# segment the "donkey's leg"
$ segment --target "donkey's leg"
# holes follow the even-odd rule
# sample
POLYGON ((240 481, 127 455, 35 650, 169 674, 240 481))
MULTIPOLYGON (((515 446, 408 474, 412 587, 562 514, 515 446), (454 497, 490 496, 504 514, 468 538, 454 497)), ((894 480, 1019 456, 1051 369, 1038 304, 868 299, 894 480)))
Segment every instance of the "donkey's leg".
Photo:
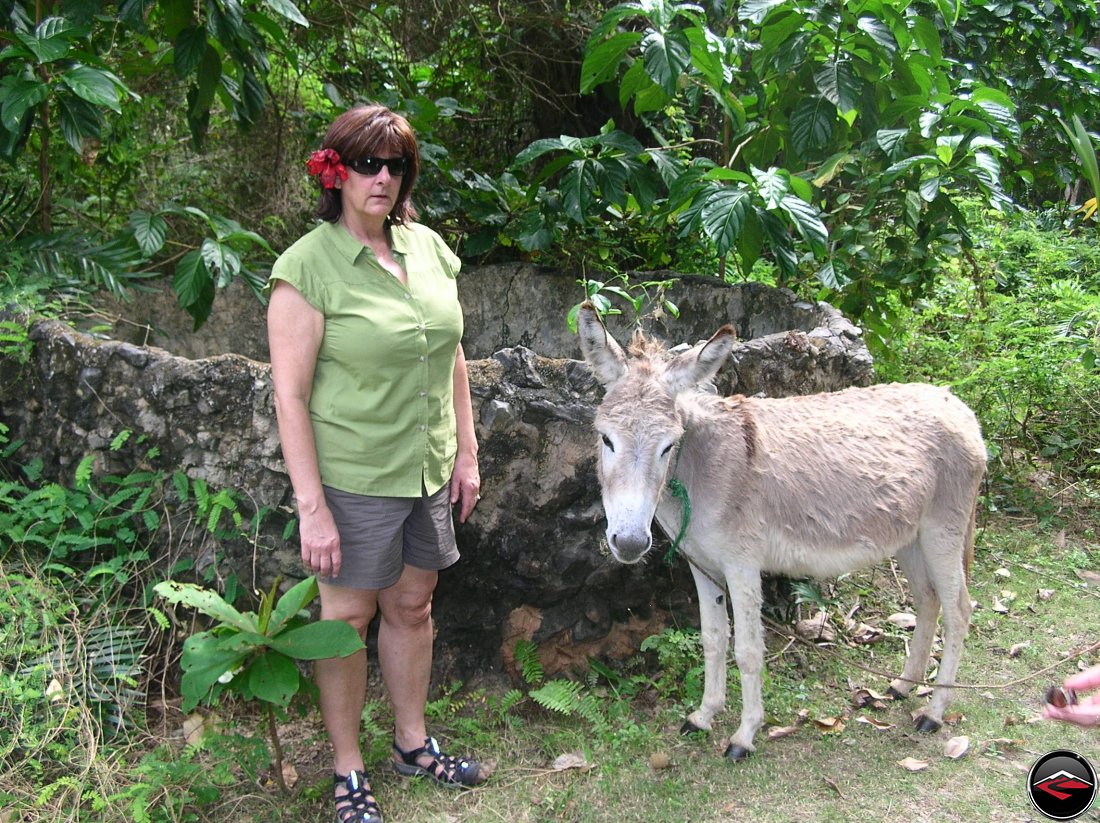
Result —
POLYGON ((724 754, 730 760, 742 760, 754 751, 753 738, 764 722, 764 709, 762 691, 762 673, 765 647, 761 613, 762 601, 761 578, 758 570, 741 567, 726 571, 734 620, 734 648, 739 672, 742 695, 741 722, 724 754))
POLYGON ((936 590, 933 586, 925 559, 918 543, 914 542, 897 553, 897 560, 908 582, 916 616, 914 635, 910 642, 910 650, 901 676, 890 683, 889 693, 898 698, 905 698, 917 682, 924 679, 935 635, 940 606, 936 590))
POLYGON ((944 647, 932 699, 922 718, 916 723, 919 731, 935 731, 941 727, 961 659, 972 609, 964 565, 965 543, 967 539, 967 530, 965 521, 960 527, 936 526, 922 530, 922 542, 926 549, 925 555, 930 569, 930 579, 943 608, 943 625, 944 647))
POLYGON ((725 708, 727 668, 727 656, 730 630, 725 591, 691 563, 690 567, 694 578, 699 599, 701 632, 705 670, 704 692, 700 708, 689 715, 680 732, 684 734, 700 730, 710 730, 712 717, 725 708))

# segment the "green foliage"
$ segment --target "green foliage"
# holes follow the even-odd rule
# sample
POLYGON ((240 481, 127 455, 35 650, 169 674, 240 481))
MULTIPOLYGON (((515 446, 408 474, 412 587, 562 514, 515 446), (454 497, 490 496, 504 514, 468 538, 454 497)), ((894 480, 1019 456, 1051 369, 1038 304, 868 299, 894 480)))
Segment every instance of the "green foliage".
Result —
POLYGON ((176 265, 172 284, 180 305, 193 317, 196 331, 209 317, 217 289, 224 288, 240 275, 258 297, 267 278, 247 265, 245 254, 257 246, 274 256, 274 252, 265 239, 255 232, 243 229, 236 221, 217 215, 212 216, 195 207, 170 204, 152 214, 141 211, 131 212, 130 223, 134 238, 144 255, 151 258, 161 251, 167 239, 168 225, 165 216, 176 215, 197 220, 206 234, 199 248, 186 252, 176 265))
POLYGON ((657 683, 658 691, 665 697, 675 696, 686 704, 697 704, 702 697, 704 673, 701 637, 698 630, 689 628, 680 629, 668 628, 659 634, 648 637, 642 642, 640 649, 644 652, 656 652, 660 678, 657 683))
POLYGON ((578 681, 559 679, 555 679, 547 682, 539 688, 531 691, 529 695, 536 703, 544 708, 569 717, 575 716, 584 719, 593 728, 598 731, 606 728, 607 722, 600 699, 578 681))
POLYGON ((875 355, 881 379, 917 379, 948 383, 978 413, 991 455, 991 474, 998 482, 992 503, 998 507, 1035 509, 1046 493, 1025 479, 1045 464, 1077 485, 1095 481, 1096 454, 1100 453, 1100 432, 1095 425, 1097 404, 1100 399, 1100 249, 1090 240, 1076 237, 1059 228, 1043 228, 1035 218, 1022 217, 1008 223, 999 218, 984 220, 975 234, 973 266, 955 266, 929 300, 900 312, 899 331, 890 348, 875 355))
POLYGON ((583 91, 611 84, 658 138, 659 148, 640 149, 624 139, 613 140, 617 177, 600 166, 608 141, 539 141, 516 159, 519 164, 553 151, 560 155, 544 167, 543 177, 559 173, 558 190, 577 193, 566 213, 576 222, 626 205, 633 194, 640 208, 677 229, 680 239, 703 237, 721 261, 730 260, 744 278, 763 253, 774 261, 786 285, 807 284, 842 294, 846 309, 858 316, 880 304, 891 291, 919 295, 931 281, 937 261, 967 243, 965 219, 956 202, 959 191, 981 192, 990 204, 1007 203, 999 175, 1020 135, 1011 97, 1002 90, 970 80, 961 84, 954 62, 943 54, 941 27, 915 7, 900 3, 762 2, 741 4, 734 19, 709 19, 698 5, 665 1, 623 4, 610 10, 593 33, 581 72, 583 91), (715 134, 715 115, 723 125, 715 134))
POLYGON ((567 325, 572 332, 576 334, 579 311, 584 302, 591 302, 601 316, 612 314, 617 315, 623 312, 612 303, 611 297, 616 297, 627 303, 630 307, 636 320, 642 316, 644 309, 648 306, 651 311, 665 313, 673 317, 679 317, 679 307, 664 296, 664 291, 675 281, 671 280, 648 280, 636 281, 624 274, 617 274, 605 280, 589 279, 578 281, 584 288, 585 298, 570 308, 567 314, 567 325))
POLYGON ((514 649, 514 654, 516 662, 525 682, 529 685, 536 685, 542 683, 544 676, 544 672, 541 662, 538 657, 538 648, 536 644, 528 640, 517 640, 514 649))
POLYGON ((1085 220, 1095 217, 1097 210, 1097 203, 1100 196, 1100 169, 1098 165, 1096 153, 1092 140, 1078 116, 1074 114, 1071 121, 1072 126, 1059 119, 1059 123, 1079 160, 1082 175, 1089 184, 1091 188, 1093 196, 1080 210, 1084 213, 1085 220))
POLYGON ((325 620, 310 622, 305 608, 318 594, 316 579, 311 577, 298 583, 275 601, 278 583, 262 594, 258 613, 241 613, 217 593, 195 585, 168 581, 157 584, 153 590, 168 602, 189 606, 213 619, 215 627, 192 635, 185 641, 182 661, 182 711, 189 712, 203 700, 216 701, 222 692, 231 690, 247 700, 255 699, 284 710, 308 682, 298 670, 295 661, 347 656, 364 648, 357 632, 344 621, 325 620))

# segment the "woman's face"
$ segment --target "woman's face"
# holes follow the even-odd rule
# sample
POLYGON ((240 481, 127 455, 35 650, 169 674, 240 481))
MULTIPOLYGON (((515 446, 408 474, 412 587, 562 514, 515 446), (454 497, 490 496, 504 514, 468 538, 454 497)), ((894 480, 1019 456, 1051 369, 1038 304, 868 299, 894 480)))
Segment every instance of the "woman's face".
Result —
MULTIPOLYGON (((360 219, 373 223, 383 223, 392 211, 398 199, 403 177, 393 173, 390 168, 384 165, 374 175, 355 170, 351 164, 345 164, 348 170, 348 179, 336 182, 342 192, 341 196, 344 212, 350 212, 360 219)), ((372 156, 387 160, 401 158, 400 152, 395 150, 379 149, 378 154, 372 156)))

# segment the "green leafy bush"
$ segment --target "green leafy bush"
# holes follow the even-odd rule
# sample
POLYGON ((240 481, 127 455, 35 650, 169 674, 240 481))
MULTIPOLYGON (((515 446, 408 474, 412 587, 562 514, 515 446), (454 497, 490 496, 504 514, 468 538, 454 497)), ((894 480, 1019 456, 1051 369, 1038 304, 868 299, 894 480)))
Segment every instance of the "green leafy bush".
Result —
POLYGON ((875 353, 879 379, 918 379, 950 384, 980 417, 991 457, 991 475, 996 481, 1014 480, 993 490, 993 505, 1033 508, 1052 492, 1045 473, 1061 477, 1060 484, 1087 493, 1097 479, 1097 456, 1100 452, 1100 361, 1100 248, 1091 236, 1077 236, 1059 227, 1043 226, 1037 218, 1022 214, 1009 220, 979 215, 973 258, 954 262, 933 294, 913 307, 899 311, 895 340, 875 353))

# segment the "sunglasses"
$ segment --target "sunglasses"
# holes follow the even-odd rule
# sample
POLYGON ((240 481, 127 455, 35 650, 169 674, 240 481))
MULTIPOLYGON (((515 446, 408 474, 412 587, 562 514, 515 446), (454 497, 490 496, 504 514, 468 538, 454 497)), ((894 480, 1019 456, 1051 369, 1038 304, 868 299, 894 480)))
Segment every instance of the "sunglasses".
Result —
POLYGON ((404 176, 408 170, 409 162, 408 157, 384 158, 369 156, 343 162, 347 167, 362 175, 369 176, 375 176, 381 172, 384 165, 391 176, 396 177, 404 176))

